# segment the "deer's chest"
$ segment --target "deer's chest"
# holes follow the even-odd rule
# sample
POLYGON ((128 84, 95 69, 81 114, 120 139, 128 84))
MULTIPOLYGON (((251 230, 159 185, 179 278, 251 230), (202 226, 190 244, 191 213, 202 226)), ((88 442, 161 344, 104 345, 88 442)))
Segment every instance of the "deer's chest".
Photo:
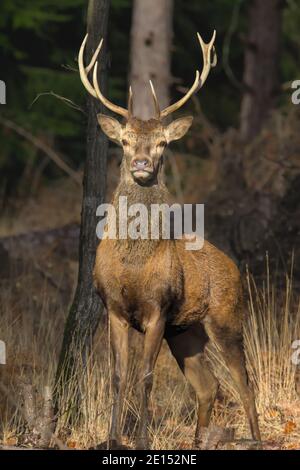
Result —
POLYGON ((142 257, 139 264, 138 257, 132 264, 120 256, 119 253, 108 249, 110 245, 106 245, 102 242, 98 250, 94 274, 96 286, 107 308, 122 316, 133 326, 138 329, 143 329, 143 324, 152 313, 158 310, 167 313, 180 298, 182 291, 182 282, 181 267, 172 253, 169 249, 158 249, 147 258, 142 257))

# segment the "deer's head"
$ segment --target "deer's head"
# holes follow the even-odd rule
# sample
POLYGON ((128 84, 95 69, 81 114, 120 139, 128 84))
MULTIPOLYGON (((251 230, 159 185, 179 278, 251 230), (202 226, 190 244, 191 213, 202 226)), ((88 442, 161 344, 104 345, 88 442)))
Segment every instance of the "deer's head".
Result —
POLYGON ((204 43, 198 32, 198 37, 203 55, 203 69, 201 75, 197 69, 193 85, 181 99, 163 110, 161 110, 158 101, 152 82, 150 81, 151 90, 155 109, 155 118, 148 120, 142 120, 133 116, 133 97, 131 87, 129 89, 128 110, 114 104, 103 95, 98 84, 97 75, 98 64, 97 58, 102 46, 102 39, 89 64, 86 68, 83 61, 84 51, 88 36, 86 36, 81 46, 78 58, 80 75, 82 82, 89 93, 104 104, 108 109, 125 118, 124 124, 111 117, 101 114, 97 116, 100 125, 104 133, 113 141, 122 146, 124 154, 123 161, 123 166, 127 178, 140 184, 149 184, 156 181, 159 169, 162 163, 162 156, 165 148, 172 141, 177 140, 184 136, 192 124, 193 116, 188 116, 177 119, 169 124, 164 124, 164 119, 185 104, 192 95, 202 87, 209 73, 211 67, 216 66, 216 58, 214 44, 216 31, 208 44, 204 43), (93 67, 93 85, 89 82, 88 75, 93 67))

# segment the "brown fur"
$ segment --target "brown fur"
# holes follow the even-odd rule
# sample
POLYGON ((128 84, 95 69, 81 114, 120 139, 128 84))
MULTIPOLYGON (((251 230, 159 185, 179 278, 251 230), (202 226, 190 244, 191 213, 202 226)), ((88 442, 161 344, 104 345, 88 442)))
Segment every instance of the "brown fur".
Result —
POLYGON ((146 121, 143 121, 137 118, 133 117, 132 117, 130 121, 130 126, 131 126, 133 130, 138 131, 136 132, 148 133, 161 127, 162 128, 161 122, 155 119, 150 119, 146 121))
MULTIPOLYGON (((98 247, 94 272, 95 285, 108 311, 111 320, 113 349, 115 360, 114 380, 116 400, 122 401, 125 388, 128 352, 128 326, 134 327, 145 334, 144 355, 142 359, 141 420, 138 435, 138 446, 147 447, 147 403, 152 384, 152 373, 163 336, 167 339, 171 350, 183 372, 194 387, 199 399, 199 406, 196 442, 200 442, 202 426, 207 426, 217 389, 217 382, 202 358, 205 345, 209 337, 218 342, 223 351, 225 359, 240 392, 249 420, 253 438, 260 439, 253 394, 248 383, 242 343, 242 332, 244 308, 240 275, 236 265, 222 252, 205 240, 202 250, 188 252, 185 248, 185 240, 114 240, 104 239, 98 247)), ((119 195, 128 196, 128 205, 137 202, 147 204, 169 202, 170 196, 163 182, 162 159, 155 157, 153 177, 145 184, 134 179, 128 170, 132 159, 137 157, 138 150, 133 151, 132 147, 124 156, 121 172, 121 179, 113 199, 113 205, 117 208, 119 195)), ((129 123, 123 133, 130 131, 137 134, 134 140, 138 141, 139 135, 149 133, 149 142, 156 131, 160 140, 163 129, 160 122, 153 120, 143 122, 135 119, 129 123)), ((116 404, 113 414, 111 437, 113 441, 120 439, 120 405, 116 404)), ((147 149, 150 156, 153 149, 155 142, 147 149)))

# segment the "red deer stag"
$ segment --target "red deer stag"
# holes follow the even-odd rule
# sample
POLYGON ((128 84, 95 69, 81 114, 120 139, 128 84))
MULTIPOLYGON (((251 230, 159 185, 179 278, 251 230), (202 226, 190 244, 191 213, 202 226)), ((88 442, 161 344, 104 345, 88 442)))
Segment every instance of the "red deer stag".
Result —
MULTIPOLYGON (((200 444, 202 428, 208 426, 219 383, 208 367, 203 357, 205 346, 210 338, 218 344, 238 390, 248 418, 253 439, 261 441, 254 395, 246 373, 242 331, 244 307, 240 274, 235 264, 221 251, 206 241, 199 251, 186 251, 184 239, 126 240, 120 239, 103 239, 97 250, 94 272, 94 283, 108 312, 111 328, 111 341, 114 359, 113 385, 114 391, 114 401, 110 434, 110 445, 118 446, 121 438, 120 419, 126 383, 128 364, 128 327, 133 327, 144 334, 144 343, 140 382, 140 418, 136 442, 138 448, 148 448, 148 403, 153 381, 153 370, 164 338, 184 375, 194 388, 199 402, 195 440, 196 445, 200 444)), ((153 86, 150 82, 156 113, 155 119, 144 121, 132 116, 132 92, 130 87, 128 110, 114 104, 103 96, 97 81, 97 57, 102 45, 102 40, 88 67, 84 66, 83 58, 87 36, 83 41, 79 54, 80 77, 88 92, 103 103, 108 109, 126 118, 123 124, 113 118, 101 114, 96 117, 104 133, 123 148, 120 181, 114 195, 112 203, 117 210, 120 196, 127 196, 128 204, 141 203, 148 207, 152 204, 168 203, 170 198, 163 177, 163 151, 169 143, 184 136, 192 124, 192 116, 180 118, 166 125, 163 119, 185 104, 191 96, 203 86, 211 67, 217 65, 214 47, 215 32, 208 45, 198 36, 203 55, 203 70, 201 74, 197 70, 194 84, 180 100, 161 111, 153 86), (93 67, 93 85, 88 78, 88 74, 93 67)))

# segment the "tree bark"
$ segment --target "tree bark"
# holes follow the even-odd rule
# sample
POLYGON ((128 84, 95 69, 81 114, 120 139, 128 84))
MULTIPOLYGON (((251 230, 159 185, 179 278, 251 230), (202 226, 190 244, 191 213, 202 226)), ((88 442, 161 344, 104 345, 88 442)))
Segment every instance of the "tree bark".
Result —
POLYGON ((241 133, 243 140, 248 141, 257 135, 260 131, 264 122, 268 116, 274 105, 274 101, 278 90, 279 82, 278 68, 282 10, 282 0, 251 0, 249 10, 249 29, 245 54, 244 76, 243 80, 244 82, 245 90, 241 105, 240 126, 241 133))
MULTIPOLYGON (((91 349, 93 336, 101 318, 102 304, 94 288, 92 272, 93 270, 97 243, 96 232, 96 207, 104 201, 106 188, 107 155, 108 145, 107 139, 98 128, 96 116, 99 112, 104 112, 103 104, 89 96, 87 101, 88 113, 87 138, 87 149, 83 183, 83 194, 80 235, 79 254, 79 270, 77 287, 72 305, 66 322, 63 340, 56 377, 56 391, 55 396, 56 412, 59 406, 59 400, 62 395, 79 398, 79 376, 74 380, 77 373, 78 366, 82 366, 81 372, 84 372, 84 368, 91 349)), ((102 36, 106 43, 110 0, 89 0, 87 28, 89 35, 86 63, 88 63, 102 36)), ((98 78, 102 90, 106 91, 107 73, 107 58, 105 46, 101 52, 101 64, 98 78)))
POLYGON ((133 106, 134 114, 141 119, 148 119, 154 115, 154 109, 150 91, 149 80, 152 79, 161 107, 167 107, 169 103, 169 89, 171 81, 171 52, 172 28, 173 0, 160 0, 156 2, 152 0, 134 0, 131 35, 131 61, 130 82, 132 86, 134 95, 133 106))

